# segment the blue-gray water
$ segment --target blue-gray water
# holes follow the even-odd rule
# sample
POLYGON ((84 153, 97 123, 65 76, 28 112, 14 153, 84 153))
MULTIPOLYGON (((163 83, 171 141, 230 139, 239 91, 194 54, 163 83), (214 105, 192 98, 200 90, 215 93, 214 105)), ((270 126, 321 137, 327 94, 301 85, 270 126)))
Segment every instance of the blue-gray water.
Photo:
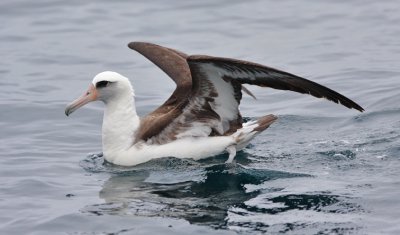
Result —
POLYGON ((193 1, 63 1, 59 0, 17 1, 5 0, 0 5, 0 234, 257 234, 261 233, 316 234, 400 234, 400 229, 400 15, 400 1, 394 1, 193 1), (278 114, 279 120, 265 132, 256 138, 246 150, 237 155, 237 165, 225 165, 226 155, 198 162, 171 158, 155 160, 136 167, 125 168, 104 164, 101 155, 101 137, 102 103, 91 104, 67 118, 64 114, 65 105, 83 92, 95 74, 105 70, 114 70, 130 78, 136 90, 138 111, 145 114, 163 102, 173 90, 173 83, 152 64, 126 46, 129 41, 149 41, 181 50, 190 54, 205 54, 249 60, 285 70, 305 77, 334 89, 356 101, 367 110, 362 114, 330 102, 295 93, 249 87, 259 100, 245 96, 241 108, 244 116, 252 118, 270 113, 278 114))

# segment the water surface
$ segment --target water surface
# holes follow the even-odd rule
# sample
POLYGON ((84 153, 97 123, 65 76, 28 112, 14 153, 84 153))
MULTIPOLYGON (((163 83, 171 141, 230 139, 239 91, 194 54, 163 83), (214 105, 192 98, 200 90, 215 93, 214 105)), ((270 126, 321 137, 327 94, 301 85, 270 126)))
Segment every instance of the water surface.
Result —
POLYGON ((314 234, 398 234, 400 230, 400 145, 399 68, 400 4, 396 1, 203 1, 199 2, 181 1, 28 1, 20 0, 0 3, 0 127, 0 234, 257 234, 261 233, 314 234), (279 120, 238 155, 235 164, 224 164, 226 155, 200 161, 182 160, 171 158, 157 159, 136 167, 125 168, 104 163, 101 153, 101 139, 102 103, 91 104, 67 118, 64 114, 65 105, 85 91, 94 74, 107 70, 116 71, 130 78, 135 88, 139 113, 144 115, 162 103, 173 91, 173 82, 146 59, 125 47, 129 41, 148 41, 175 48, 190 54, 204 54, 250 60, 298 74, 336 90, 354 100, 366 109, 366 113, 359 113, 329 102, 294 93, 254 87, 248 87, 259 99, 244 96, 241 108, 244 116, 254 118, 270 113, 278 114, 279 120))

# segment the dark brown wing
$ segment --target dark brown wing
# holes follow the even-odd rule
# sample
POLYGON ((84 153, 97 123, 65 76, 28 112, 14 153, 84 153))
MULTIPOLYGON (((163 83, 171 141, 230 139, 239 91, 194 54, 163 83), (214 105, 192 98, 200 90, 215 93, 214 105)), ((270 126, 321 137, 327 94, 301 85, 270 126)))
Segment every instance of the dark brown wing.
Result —
MULTIPOLYGON (((129 48, 138 52, 144 56, 152 62, 168 75, 176 84, 177 87, 171 96, 164 104, 167 105, 185 97, 190 90, 192 85, 192 81, 189 67, 186 60, 188 56, 184 53, 170 48, 164 47, 158 45, 145 42, 132 42, 128 44, 129 48)), ((157 109, 162 109, 163 104, 162 106, 157 109)))
POLYGON ((130 42, 127 47, 138 52, 147 58, 167 74, 176 84, 176 88, 172 95, 168 98, 166 102, 142 119, 140 128, 136 133, 136 141, 142 140, 146 140, 151 137, 158 134, 162 130, 175 118, 181 114, 183 109, 187 103, 187 98, 191 91, 192 87, 192 80, 189 67, 186 60, 187 55, 176 50, 154 44, 143 42, 130 42))
MULTIPOLYGON (((191 71, 195 70, 199 71, 209 77, 217 76, 223 79, 236 81, 242 84, 248 84, 255 85, 283 90, 289 90, 314 96, 320 98, 325 98, 336 103, 339 103, 349 108, 353 108, 358 110, 361 112, 365 110, 362 107, 348 98, 326 87, 311 81, 289 73, 255 63, 225 58, 214 57, 199 55, 187 57, 187 60, 191 71)), ((196 76, 195 75, 192 71, 192 76, 196 76)))

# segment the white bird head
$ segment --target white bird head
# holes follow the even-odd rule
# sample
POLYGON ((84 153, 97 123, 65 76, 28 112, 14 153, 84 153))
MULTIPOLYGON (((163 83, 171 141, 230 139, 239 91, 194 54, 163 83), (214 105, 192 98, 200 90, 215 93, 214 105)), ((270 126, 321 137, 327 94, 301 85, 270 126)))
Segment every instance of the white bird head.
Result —
POLYGON ((105 71, 100 73, 95 76, 87 91, 81 96, 68 105, 65 110, 65 114, 68 116, 73 112, 88 103, 94 101, 98 100, 102 101, 107 104, 108 102, 122 98, 128 95, 133 97, 133 89, 130 82, 127 78, 123 76, 118 73, 109 71, 105 71))

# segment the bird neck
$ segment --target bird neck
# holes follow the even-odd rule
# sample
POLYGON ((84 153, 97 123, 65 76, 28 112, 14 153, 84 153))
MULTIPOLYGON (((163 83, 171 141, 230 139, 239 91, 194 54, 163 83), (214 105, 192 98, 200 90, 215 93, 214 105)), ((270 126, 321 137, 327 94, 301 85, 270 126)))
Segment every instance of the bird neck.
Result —
POLYGON ((128 93, 130 94, 122 95, 106 102, 105 105, 106 105, 103 118, 102 134, 103 150, 103 154, 106 159, 111 162, 118 155, 122 152, 127 151, 132 145, 134 141, 134 133, 139 128, 140 120, 136 112, 134 97, 133 91, 128 93))

